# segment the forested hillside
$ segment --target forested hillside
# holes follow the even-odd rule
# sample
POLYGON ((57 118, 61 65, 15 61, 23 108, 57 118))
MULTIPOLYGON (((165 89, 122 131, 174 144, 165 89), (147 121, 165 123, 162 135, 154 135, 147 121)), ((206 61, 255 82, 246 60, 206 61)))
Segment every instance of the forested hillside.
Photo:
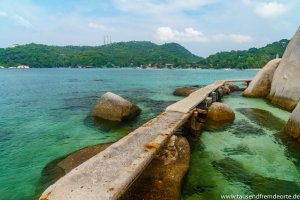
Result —
POLYGON ((239 69, 248 68, 258 68, 263 67, 266 63, 272 59, 276 58, 276 56, 282 57, 283 54, 289 41, 289 40, 285 39, 278 41, 261 48, 250 48, 249 50, 239 51, 221 52, 211 55, 198 63, 202 65, 211 68, 241 68, 239 69))
POLYGON ((36 68, 69 67, 87 66, 96 67, 106 67, 119 66, 123 67, 134 66, 147 66, 150 64, 154 64, 159 67, 164 67, 166 63, 179 68, 187 67, 210 68, 237 68, 241 69, 250 68, 258 68, 263 66, 270 60, 276 57, 277 53, 279 57, 281 57, 289 41, 284 39, 261 48, 251 48, 247 50, 225 52, 221 52, 211 55, 205 59, 201 57, 194 55, 182 46, 176 43, 170 43, 159 45, 150 42, 140 41, 122 42, 93 47, 89 46, 52 46, 37 44, 20 45, 12 48, 0 48, 0 66, 7 66, 28 65, 36 68))
POLYGON ((100 67, 105 66, 111 66, 113 65, 126 67, 129 66, 139 66, 143 64, 146 65, 155 63, 160 64, 173 63, 177 65, 182 65, 186 63, 194 63, 199 62, 201 58, 192 54, 183 47, 175 43, 171 43, 159 45, 149 42, 139 42, 134 41, 130 42, 123 42, 94 47, 82 46, 67 46, 63 47, 42 45, 38 44, 30 44, 17 46, 13 48, 0 49, 0 65, 9 66, 13 66, 23 64, 32 67, 65 67, 88 66, 100 67))

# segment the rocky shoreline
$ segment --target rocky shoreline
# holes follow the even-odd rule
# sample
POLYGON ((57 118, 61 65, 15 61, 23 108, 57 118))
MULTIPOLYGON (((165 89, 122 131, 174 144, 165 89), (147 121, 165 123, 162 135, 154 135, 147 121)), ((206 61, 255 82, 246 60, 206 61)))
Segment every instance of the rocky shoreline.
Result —
MULTIPOLYGON (((276 59, 272 60, 258 73, 249 86, 242 94, 247 97, 261 97, 269 99, 272 104, 279 106, 288 110, 293 111, 288 122, 283 130, 284 134, 288 135, 297 140, 300 140, 300 104, 298 103, 300 99, 300 88, 297 82, 300 77, 300 27, 291 41, 282 59, 276 59)), ((157 199, 163 199, 167 200, 180 199, 182 183, 185 175, 189 168, 190 152, 190 148, 188 140, 180 134, 171 136, 167 144, 162 147, 157 155, 143 172, 122 197, 121 200, 142 199, 152 200, 157 199)), ((211 121, 220 125, 223 123, 232 123, 235 118, 235 114, 233 110, 225 104, 216 101, 221 99, 219 97, 241 89, 238 86, 226 83, 224 86, 219 87, 216 91, 216 97, 208 97, 208 103, 207 110, 195 110, 192 117, 188 122, 190 127, 197 133, 201 133, 201 128, 206 121, 211 121)), ((141 111, 138 107, 125 99, 115 94, 108 92, 102 96, 92 112, 92 116, 108 120, 122 122, 130 120, 137 116, 141 111)), ((72 170, 90 158, 107 148, 111 144, 100 144, 74 152, 46 166, 45 171, 55 167, 57 173, 52 176, 48 181, 48 185, 72 170)), ((188 96, 198 89, 193 87, 189 88, 184 87, 175 91, 174 95, 188 96)), ((233 162, 230 160, 221 160, 220 162, 214 163, 214 167, 224 170, 227 164, 233 162)), ((254 177, 246 181, 254 180, 255 183, 260 181, 262 177, 254 177)), ((254 190, 261 192, 259 187, 253 186, 254 190)), ((262 179, 267 183, 274 180, 262 179)), ((287 182, 282 181, 279 185, 285 185, 287 182)), ((293 190, 298 187, 293 184, 293 190)), ((239 175, 233 174, 233 178, 239 175)), ((183 134, 191 134, 186 132, 183 134)), ((232 164, 236 167, 236 163, 232 164)))
POLYGON ((290 118, 283 131, 288 135, 297 140, 300 140, 300 107, 299 103, 300 99, 300 88, 299 84, 300 76, 300 28, 299 28, 288 45, 283 55, 282 59, 275 59, 269 62, 256 76, 242 95, 249 97, 263 97, 269 100, 271 104, 275 105, 293 112, 290 118))

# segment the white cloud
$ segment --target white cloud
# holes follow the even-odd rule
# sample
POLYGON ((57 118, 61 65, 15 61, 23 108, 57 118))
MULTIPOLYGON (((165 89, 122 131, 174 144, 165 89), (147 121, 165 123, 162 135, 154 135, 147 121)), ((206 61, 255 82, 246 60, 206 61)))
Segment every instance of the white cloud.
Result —
POLYGON ((99 30, 107 30, 107 27, 101 24, 96 23, 92 22, 90 22, 89 24, 88 22, 88 27, 91 28, 99 30))
POLYGON ((27 27, 25 28, 29 28, 33 26, 32 25, 30 21, 23 17, 19 15, 15 15, 13 18, 16 22, 22 26, 27 27))
POLYGON ((7 13, 3 11, 0 11, 0 17, 7 17, 7 13))
POLYGON ((287 13, 288 9, 288 6, 277 2, 270 2, 266 3, 260 3, 255 6, 255 12, 260 16, 266 18, 274 18, 279 17, 287 13))
POLYGON ((121 10, 130 12, 141 13, 161 13, 161 14, 173 12, 178 12, 188 10, 197 10, 199 7, 216 2, 218 0, 184 0, 186 1, 180 0, 168 0, 164 1, 150 0, 115 0, 115 3, 117 7, 121 10))
POLYGON ((254 0, 243 0, 242 2, 246 5, 250 7, 258 16, 269 19, 277 18, 286 14, 287 14, 291 6, 291 1, 287 1, 285 4, 277 2, 278 1, 271 1, 265 2, 254 0))
POLYGON ((234 34, 218 34, 213 36, 214 40, 219 41, 231 41, 237 43, 246 43, 254 41, 254 38, 248 35, 234 34))
POLYGON ((191 41, 200 42, 204 42, 208 41, 208 38, 201 32, 190 27, 189 28, 185 28, 183 31, 173 30, 172 28, 168 27, 159 27, 156 31, 156 32, 155 36, 157 40, 164 41, 176 41, 187 42, 191 41))

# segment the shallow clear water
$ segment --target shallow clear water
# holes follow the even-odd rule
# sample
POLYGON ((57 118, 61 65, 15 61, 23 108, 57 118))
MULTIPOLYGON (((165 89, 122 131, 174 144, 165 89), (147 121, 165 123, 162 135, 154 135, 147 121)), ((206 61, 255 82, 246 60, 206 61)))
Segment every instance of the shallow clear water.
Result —
MULTIPOLYGON (((172 95, 173 90, 177 87, 189 85, 205 85, 221 79, 232 79, 251 78, 258 72, 254 70, 239 71, 233 70, 229 71, 217 70, 147 70, 125 69, 0 69, 0 199, 6 200, 10 199, 17 200, 32 199, 35 193, 35 189, 43 167, 49 162, 56 158, 89 145, 108 142, 117 140, 132 130, 156 115, 163 110, 166 106, 179 98, 172 95), (94 125, 87 117, 98 99, 105 91, 111 91, 121 95, 138 104, 143 110, 140 116, 133 122, 120 127, 109 129, 94 125)), ((234 137, 229 134, 219 133, 218 137, 208 134, 204 134, 202 139, 207 145, 207 152, 214 152, 218 158, 223 156, 221 150, 212 148, 215 143, 222 148, 218 141, 225 137, 234 137)), ((282 156, 276 159, 283 159, 282 151, 275 146, 270 144, 273 150, 282 156)), ((256 165, 250 165, 251 170, 258 170, 256 165)), ((293 171, 287 171, 287 177, 292 176, 293 171)), ((236 158, 242 160, 248 158, 241 156, 236 158)), ((235 139, 236 144, 244 141, 235 139)), ((284 173, 278 169, 275 174, 284 173)), ((269 160, 264 160, 267 165, 269 160)), ((266 105, 261 102, 261 106, 266 105)), ((291 164, 291 169, 295 170, 291 164)), ((246 142, 251 144, 250 140, 246 142)))
POLYGON ((290 188, 289 184, 295 186, 296 183, 296 189, 291 189, 293 194, 300 194, 300 187, 297 187, 300 183, 300 167, 292 156, 289 155, 287 148, 280 140, 277 135, 281 130, 289 117, 290 113, 270 105, 264 99, 242 97, 239 93, 235 93, 223 98, 223 102, 231 106, 235 110, 236 118, 233 124, 226 128, 215 129, 209 128, 203 132, 199 139, 199 143, 195 144, 191 157, 191 167, 186 179, 183 194, 184 200, 197 200, 202 199, 217 200, 221 199, 221 195, 255 195, 257 187, 262 190, 268 185, 271 189, 267 187, 268 192, 277 192, 282 188, 277 188, 276 184, 290 188))

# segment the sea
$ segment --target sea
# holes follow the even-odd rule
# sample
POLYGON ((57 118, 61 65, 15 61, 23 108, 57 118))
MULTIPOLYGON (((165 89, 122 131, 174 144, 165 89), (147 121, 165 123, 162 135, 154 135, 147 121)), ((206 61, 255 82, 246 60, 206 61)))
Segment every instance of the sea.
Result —
MULTIPOLYGON (((160 113, 169 105, 181 99, 172 94, 176 88, 187 86, 205 86, 217 80, 234 79, 252 79, 258 71, 252 70, 172 69, 83 69, 61 68, 41 69, 0 69, 0 200, 19 200, 36 199, 38 185, 44 167, 51 161, 87 146, 116 141, 160 113), (90 116, 92 110, 99 98, 108 91, 118 94, 136 104, 142 109, 141 114, 131 122, 116 126, 103 126, 93 121, 90 116)), ((290 113, 270 105, 267 101, 255 98, 243 98, 239 93, 224 97, 223 101, 234 108, 237 116, 234 124, 223 129, 211 128, 206 129, 192 146, 191 166, 186 178, 182 194, 182 199, 220 199, 220 195, 227 194, 253 194, 253 187, 237 178, 232 180, 223 166, 224 162, 238 163, 243 169, 247 179, 252 180, 256 177, 264 177, 287 181, 298 184, 300 179, 299 168, 294 157, 287 153, 287 147, 276 137, 282 126, 272 127, 270 120, 274 120, 280 124, 284 124, 288 119, 290 113), (263 112, 258 119, 254 113, 263 112), (263 116, 268 116, 266 120, 263 116)))

